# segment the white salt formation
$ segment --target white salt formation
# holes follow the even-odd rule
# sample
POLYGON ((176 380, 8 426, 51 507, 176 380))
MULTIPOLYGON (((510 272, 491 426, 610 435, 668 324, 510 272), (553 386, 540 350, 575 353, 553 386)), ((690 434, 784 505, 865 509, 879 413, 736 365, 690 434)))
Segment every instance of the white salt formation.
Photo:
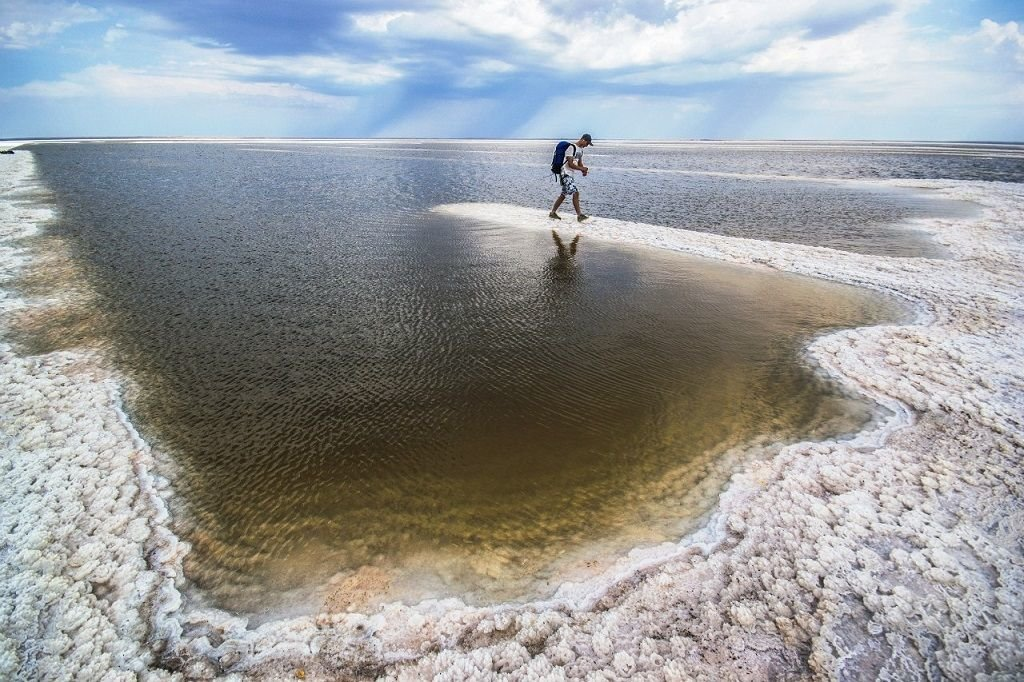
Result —
MULTIPOLYGON (((917 324, 845 330, 815 340, 807 354, 822 370, 895 412, 888 423, 851 441, 797 444, 734 475, 708 528, 677 543, 633 552, 606 574, 583 584, 565 584, 551 601, 473 608, 455 600, 386 606, 374 613, 329 612, 247 628, 246 620, 183 599, 182 559, 189 549, 168 531, 168 483, 154 473, 158 465, 119 407, 122 382, 89 350, 20 358, 1 340, 0 405, 3 451, 0 474, 0 679, 270 678, 505 679, 977 679, 1014 677, 1024 670, 1024 561, 1022 557, 1024 420, 1024 238, 1024 186, 997 183, 917 182, 916 186, 984 207, 978 219, 922 222, 952 254, 949 260, 884 258, 811 247, 728 238, 606 219, 582 227, 584 238, 642 244, 865 286, 906 298, 921 310, 917 324)), ((0 335, 18 310, 57 303, 16 299, 9 286, 29 257, 21 241, 51 216, 29 200, 36 186, 32 156, 21 150, 4 161, 0 208, 0 335)), ((436 209, 456 217, 550 230, 545 211, 488 205, 453 205, 436 209)), ((336 583, 362 590, 359 576, 341 577, 336 583)))

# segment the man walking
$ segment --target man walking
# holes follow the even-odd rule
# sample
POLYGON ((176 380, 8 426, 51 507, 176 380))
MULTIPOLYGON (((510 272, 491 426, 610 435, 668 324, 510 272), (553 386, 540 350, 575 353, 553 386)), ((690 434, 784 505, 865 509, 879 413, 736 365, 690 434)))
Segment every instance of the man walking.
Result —
POLYGON ((593 144, 591 134, 585 133, 575 144, 567 142, 563 163, 558 174, 561 187, 561 193, 555 201, 549 216, 554 219, 561 219, 557 212, 565 198, 571 195, 573 206, 577 214, 577 220, 581 222, 589 218, 581 211, 580 204, 579 191, 575 183, 576 172, 580 172, 585 177, 590 169, 582 163, 583 149, 593 144))

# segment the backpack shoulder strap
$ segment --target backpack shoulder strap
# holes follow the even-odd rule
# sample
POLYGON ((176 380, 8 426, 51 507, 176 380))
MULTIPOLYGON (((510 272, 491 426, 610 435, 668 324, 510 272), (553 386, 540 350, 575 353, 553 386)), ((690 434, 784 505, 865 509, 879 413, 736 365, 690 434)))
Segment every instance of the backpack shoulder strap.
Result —
POLYGON ((573 159, 577 151, 576 145, 572 143, 568 143, 566 148, 563 162, 567 163, 569 159, 573 159), (572 152, 569 151, 570 146, 572 148, 572 152))

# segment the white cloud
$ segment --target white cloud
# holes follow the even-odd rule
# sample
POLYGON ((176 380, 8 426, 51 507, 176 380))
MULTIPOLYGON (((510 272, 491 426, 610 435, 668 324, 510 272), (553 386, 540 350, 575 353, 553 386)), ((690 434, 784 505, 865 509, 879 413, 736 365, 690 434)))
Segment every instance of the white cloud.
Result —
POLYGON ((351 15, 356 29, 360 31, 375 33, 380 33, 387 32, 390 24, 395 20, 410 14, 409 12, 382 12, 378 13, 358 13, 351 15))
POLYGON ((307 55, 272 57, 255 57, 239 54, 229 50, 207 50, 207 55, 192 63, 194 67, 213 70, 218 73, 252 77, 278 77, 323 80, 340 85, 353 85, 358 86, 377 85, 398 79, 402 76, 402 72, 390 64, 373 62, 365 63, 355 62, 339 55, 307 55))
POLYGON ((476 60, 463 69, 463 75, 457 84, 465 89, 478 87, 494 81, 496 77, 519 71, 517 67, 505 61, 493 59, 476 60))
POLYGON ((158 14, 147 13, 139 15, 137 13, 132 16, 131 23, 132 28, 141 31, 155 33, 168 33, 182 29, 179 25, 172 21, 158 14))
POLYGON ((1024 34, 1016 21, 1010 21, 1005 24, 1001 24, 986 18, 981 21, 981 26, 975 36, 987 44, 988 49, 991 53, 1004 46, 1013 51, 1015 59, 1019 64, 1024 64, 1024 34))
POLYGON ((297 103, 322 105, 335 103, 338 99, 286 83, 256 82, 173 74, 158 74, 130 70, 115 66, 95 66, 83 71, 82 75, 98 89, 111 96, 148 99, 180 97, 190 95, 199 95, 219 97, 241 97, 257 99, 269 98, 289 100, 297 103))
POLYGON ((180 74, 163 74, 123 68, 115 65, 97 65, 67 76, 58 81, 37 81, 0 91, 5 95, 42 98, 103 97, 136 100, 164 100, 197 97, 223 99, 239 99, 254 102, 272 100, 280 104, 334 108, 348 108, 352 102, 351 98, 325 95, 288 83, 259 82, 192 76, 180 74))
POLYGON ((173 74, 214 79, 249 79, 271 81, 298 79, 321 81, 337 85, 363 87, 383 84, 401 78, 403 73, 396 64, 383 61, 359 62, 340 55, 312 55, 254 56, 241 53, 233 47, 208 43, 200 45, 189 41, 164 38, 148 33, 131 32, 119 26, 107 31, 110 39, 123 43, 124 52, 136 51, 145 55, 157 65, 148 70, 158 74, 173 74))
POLYGON ((605 83, 640 86, 655 85, 686 85, 724 82, 732 79, 741 73, 742 64, 726 60, 718 63, 704 63, 684 62, 676 64, 659 65, 649 68, 639 68, 630 70, 625 73, 601 79, 605 83))
POLYGON ((1024 48, 1024 35, 1015 21, 1009 21, 1005 24, 1000 24, 992 20, 986 18, 981 21, 981 26, 979 34, 988 38, 997 46, 1006 43, 1014 44, 1019 48, 1024 48))
POLYGON ((124 39, 130 35, 123 25, 118 24, 113 27, 109 28, 104 35, 104 44, 111 45, 124 39))
POLYGON ((537 0, 445 0, 441 5, 430 5, 427 9, 384 13, 352 14, 355 29, 363 32, 407 38, 455 41, 478 41, 496 37, 508 37, 526 45, 530 49, 548 49, 554 46, 559 22, 546 9, 544 3, 537 0))
POLYGON ((292 111, 298 119, 320 111, 323 119, 311 125, 327 126, 341 114, 351 115, 358 98, 330 93, 331 86, 355 88, 372 87, 403 77, 398 67, 388 62, 361 62, 337 55, 257 56, 244 54, 231 47, 167 37, 175 28, 155 15, 136 14, 122 17, 107 29, 103 40, 78 51, 104 61, 48 80, 36 80, 0 90, 4 102, 22 101, 27 106, 40 106, 48 100, 56 107, 68 107, 60 100, 73 101, 75 107, 109 107, 112 100, 120 103, 113 106, 155 108, 167 111, 218 111, 267 111, 267 116, 285 116, 292 111))
POLYGON ((820 40, 804 40, 805 31, 798 34, 787 36, 774 41, 767 49, 753 56, 743 67, 743 71, 753 73, 776 73, 789 74, 801 72, 830 73, 855 72, 864 68, 871 54, 858 41, 847 35, 832 39, 820 40))
POLYGON ((102 13, 94 8, 76 3, 70 4, 54 2, 27 2, 16 0, 5 0, 0 6, 0 47, 8 49, 26 49, 40 45, 74 25, 98 21, 103 18, 102 13))
POLYGON ((778 38, 766 49, 750 57, 743 67, 744 72, 787 74, 804 73, 843 74, 884 72, 910 62, 937 62, 943 60, 939 53, 915 37, 902 14, 893 14, 868 23, 846 33, 822 39, 808 39, 806 31, 778 38))
POLYGON ((440 11, 448 19, 471 34, 483 36, 501 36, 510 38, 527 45, 534 45, 538 49, 545 49, 552 46, 554 36, 564 30, 563 23, 555 19, 541 0, 486 0, 482 2, 471 0, 449 0, 446 7, 440 11))
POLYGON ((49 99, 61 99, 84 96, 90 94, 90 89, 82 83, 69 80, 59 81, 33 81, 16 87, 0 89, 0 94, 49 99))
POLYGON ((400 37, 448 40, 482 40, 502 38, 519 44, 518 63, 543 64, 564 71, 605 70, 656 66, 688 61, 711 62, 736 57, 766 47, 782 33, 793 34, 808 25, 831 21, 856 23, 851 17, 905 11, 922 0, 836 0, 825 6, 817 0, 666 0, 667 18, 660 22, 646 20, 626 11, 620 3, 613 3, 604 12, 588 6, 568 19, 553 13, 551 3, 540 0, 447 0, 440 5, 417 11, 355 16, 357 29, 400 37))
POLYGON ((832 74, 826 78, 796 79, 786 84, 783 96, 770 101, 739 135, 757 137, 780 136, 784 137, 922 139, 1020 139, 1019 117, 1011 112, 1020 111, 1022 90, 1018 78, 1012 73, 985 67, 975 70, 953 41, 946 41, 946 56, 940 61, 904 61, 850 73, 832 74))

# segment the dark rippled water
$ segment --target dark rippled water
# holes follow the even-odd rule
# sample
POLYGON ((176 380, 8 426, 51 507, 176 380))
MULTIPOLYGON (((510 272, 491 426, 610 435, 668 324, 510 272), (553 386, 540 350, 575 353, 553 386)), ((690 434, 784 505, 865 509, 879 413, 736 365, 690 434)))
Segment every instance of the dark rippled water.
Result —
MULTIPOLYGON (((546 234, 463 221, 428 212, 432 205, 462 201, 499 201, 546 206, 555 186, 544 168, 547 143, 373 143, 361 144, 101 144, 37 146, 33 152, 61 213, 38 248, 67 249, 70 263, 49 276, 85 278, 96 293, 88 307, 34 328, 22 340, 29 352, 87 342, 101 344, 136 386, 128 408, 147 437, 175 460, 182 535, 194 544, 188 574, 216 603, 251 612, 342 608, 377 599, 456 594, 478 601, 536 595, 558 582, 558 557, 670 538, 707 507, 726 473, 714 473, 715 457, 732 446, 853 432, 871 418, 869 408, 838 394, 800 360, 801 346, 823 330, 895 319, 893 306, 853 289, 648 250, 615 247, 588 240, 585 229, 546 234), (694 492, 712 476, 711 496, 694 492)), ((738 150, 670 150, 607 144, 587 158, 595 172, 584 199, 592 213, 725 233, 903 254, 931 253, 926 239, 891 225, 904 218, 963 210, 919 196, 812 181, 645 172, 637 169, 804 175, 861 166, 833 149, 800 161, 738 150)))

